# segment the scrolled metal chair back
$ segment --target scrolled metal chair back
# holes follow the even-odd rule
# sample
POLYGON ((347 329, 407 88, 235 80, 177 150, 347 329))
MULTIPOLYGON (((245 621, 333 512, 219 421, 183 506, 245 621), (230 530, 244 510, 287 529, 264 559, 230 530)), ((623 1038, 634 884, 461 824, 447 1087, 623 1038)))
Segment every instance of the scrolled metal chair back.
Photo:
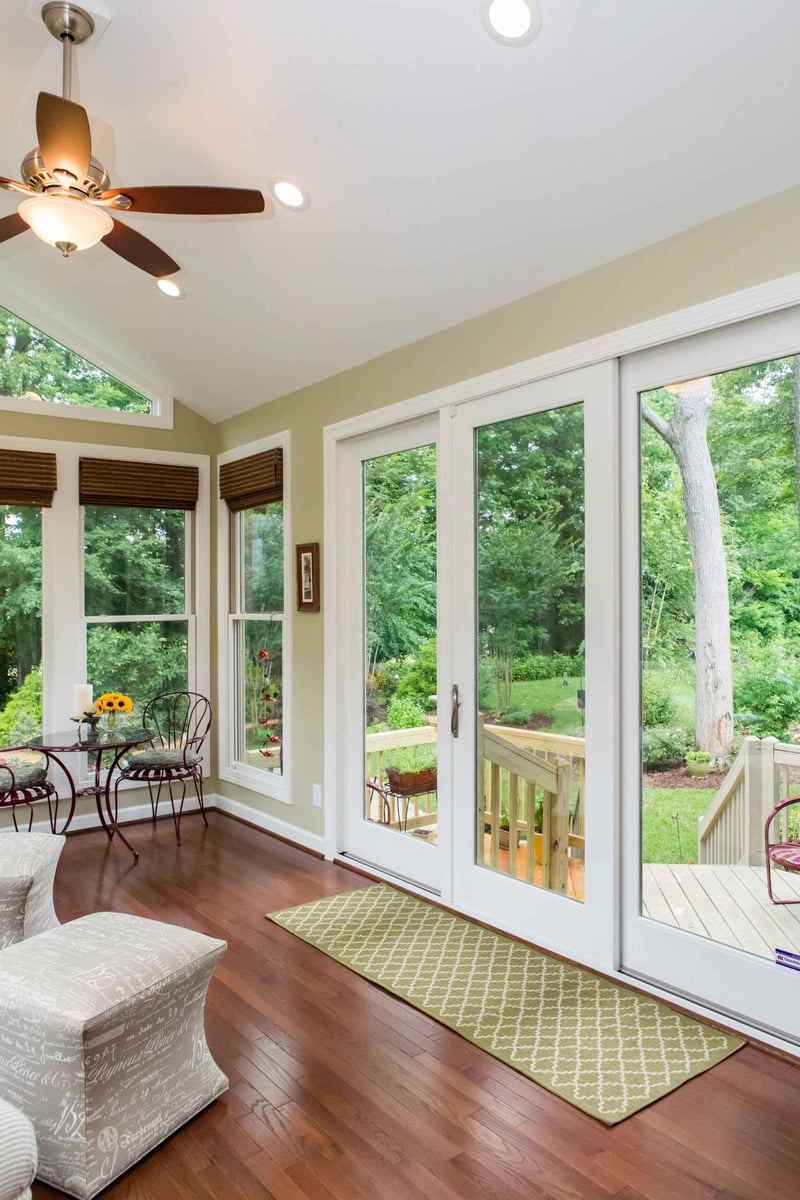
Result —
POLYGON ((156 740, 162 747, 183 748, 191 747, 198 752, 209 732, 212 716, 212 708, 209 700, 201 694, 187 691, 178 691, 160 695, 150 700, 143 711, 142 720, 144 727, 153 731, 156 740))

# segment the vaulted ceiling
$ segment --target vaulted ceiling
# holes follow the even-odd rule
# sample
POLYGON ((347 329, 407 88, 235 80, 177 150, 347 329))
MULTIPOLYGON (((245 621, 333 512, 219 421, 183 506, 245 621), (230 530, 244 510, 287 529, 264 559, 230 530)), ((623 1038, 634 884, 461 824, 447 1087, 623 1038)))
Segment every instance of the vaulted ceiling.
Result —
MULTIPOLYGON (((183 300, 166 300, 147 276, 99 246, 65 259, 28 233, 0 246, 0 301, 47 326, 65 329, 216 421, 799 182, 797 135, 800 6, 781 0, 672 0, 667 5, 633 0, 544 0, 540 37, 526 46, 508 48, 489 39, 479 19, 479 0, 304 0, 107 0, 112 20, 100 38, 78 51, 77 99, 89 110, 95 149, 116 186, 159 183, 267 186, 276 177, 295 179, 310 192, 311 206, 297 214, 277 206, 275 218, 127 217, 182 264, 183 300)), ((4 0, 0 9, 0 173, 18 177, 19 163, 35 143, 34 108, 39 90, 60 91, 60 49, 34 15, 41 3, 4 0)), ((15 210, 14 196, 0 192, 0 216, 15 210)))

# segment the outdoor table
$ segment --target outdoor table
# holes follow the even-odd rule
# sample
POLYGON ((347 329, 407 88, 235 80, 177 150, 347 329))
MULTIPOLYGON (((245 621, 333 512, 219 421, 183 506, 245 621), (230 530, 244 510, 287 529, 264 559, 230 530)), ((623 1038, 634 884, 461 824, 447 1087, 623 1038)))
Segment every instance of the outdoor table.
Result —
POLYGON ((119 729, 90 729, 82 736, 75 730, 44 734, 27 742, 28 747, 43 754, 61 768, 70 786, 70 809, 63 827, 59 832, 64 833, 69 828, 78 798, 89 796, 94 798, 101 823, 110 841, 116 834, 137 860, 138 853, 124 835, 119 825, 116 803, 112 807, 111 784, 113 774, 125 752, 140 744, 150 742, 155 735, 150 729, 123 727, 119 729), (72 753, 88 753, 95 780, 90 785, 78 788, 71 772, 59 756, 72 753), (102 762, 104 751, 113 754, 113 760, 108 767, 105 782, 101 781, 102 762))

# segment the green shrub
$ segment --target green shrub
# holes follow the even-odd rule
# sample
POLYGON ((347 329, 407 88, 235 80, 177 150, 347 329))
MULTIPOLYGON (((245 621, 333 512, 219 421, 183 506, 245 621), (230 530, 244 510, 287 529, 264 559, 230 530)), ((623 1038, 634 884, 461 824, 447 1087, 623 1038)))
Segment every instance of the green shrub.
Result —
POLYGON ((25 679, 21 687, 11 695, 5 708, 0 714, 0 745, 20 744, 41 733, 42 711, 42 673, 39 667, 33 669, 25 679))
POLYGON ((431 710, 432 704, 430 697, 437 693, 437 647, 435 638, 432 638, 422 644, 413 659, 401 665, 401 672, 394 698, 408 698, 416 701, 426 712, 431 710))
POLYGON ((505 722, 512 725, 522 726, 526 726, 530 719, 530 711, 526 710, 518 710, 507 713, 504 718, 505 722))
POLYGON ((642 677, 642 724, 645 728, 662 727, 668 726, 674 721, 677 714, 677 706, 669 688, 669 684, 660 677, 652 672, 645 672, 642 677))
POLYGON ((415 728, 426 724, 426 710, 414 699, 410 697, 402 697, 396 695, 389 703, 387 711, 387 718, 390 729, 394 730, 415 728))
POLYGON ((565 676, 582 676, 585 672, 585 663, 584 656, 579 654, 573 655, 556 654, 550 655, 529 654, 515 658, 513 666, 513 677, 515 681, 531 682, 565 676))
POLYGON ((800 690, 794 680, 768 672, 748 671, 740 677, 735 686, 736 721, 752 733, 762 737, 773 736, 783 740, 788 740, 788 726, 800 718, 800 690))
POLYGON ((644 729, 642 737, 642 758, 644 767, 650 767, 678 765, 683 762, 688 748, 686 731, 682 729, 658 728, 644 729))
POLYGON ((711 759, 710 753, 698 750, 690 750, 685 755, 685 760, 687 763, 691 762, 704 763, 710 763, 711 759))

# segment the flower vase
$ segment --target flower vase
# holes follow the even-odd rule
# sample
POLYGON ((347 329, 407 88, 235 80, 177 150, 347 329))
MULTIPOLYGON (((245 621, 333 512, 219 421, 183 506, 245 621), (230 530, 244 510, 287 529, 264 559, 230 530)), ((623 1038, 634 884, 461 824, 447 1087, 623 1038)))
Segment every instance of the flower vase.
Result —
POLYGON ((119 718, 120 714, 116 711, 109 711, 106 715, 106 728, 107 732, 113 735, 116 731, 118 727, 119 718))

